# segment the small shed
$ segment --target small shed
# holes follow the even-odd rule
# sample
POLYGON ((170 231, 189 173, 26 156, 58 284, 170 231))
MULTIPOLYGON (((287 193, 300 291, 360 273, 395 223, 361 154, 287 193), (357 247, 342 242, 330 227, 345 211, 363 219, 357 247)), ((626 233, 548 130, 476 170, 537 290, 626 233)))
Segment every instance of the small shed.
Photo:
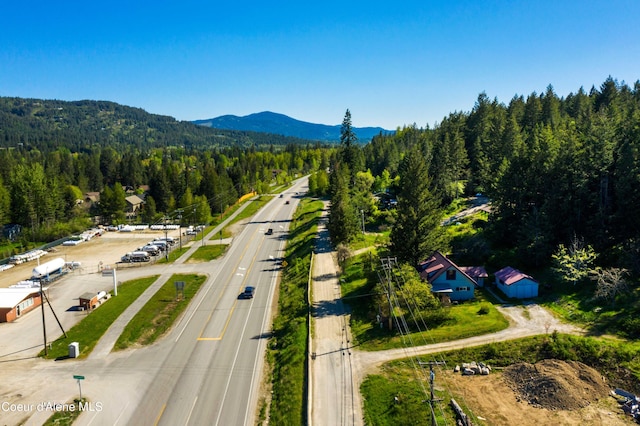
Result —
POLYGON ((98 304, 98 294, 94 293, 86 292, 88 293, 85 293, 79 297, 79 303, 80 307, 84 310, 90 310, 95 308, 98 304))
POLYGON ((505 267, 495 273, 495 281, 497 286, 506 296, 520 299, 537 297, 538 293, 539 283, 530 276, 518 270, 511 267, 505 267))

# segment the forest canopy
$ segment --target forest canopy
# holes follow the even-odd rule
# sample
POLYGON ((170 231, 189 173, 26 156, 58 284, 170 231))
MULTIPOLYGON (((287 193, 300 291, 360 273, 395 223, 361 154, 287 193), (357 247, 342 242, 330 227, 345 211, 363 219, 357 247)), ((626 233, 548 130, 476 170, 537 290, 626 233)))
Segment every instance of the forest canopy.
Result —
MULTIPOLYGON (((386 188, 375 188, 396 195, 405 155, 412 150, 426 161, 430 192, 442 207, 461 195, 471 196, 480 193, 487 196, 493 202, 488 231, 493 247, 513 248, 526 266, 540 266, 548 263, 559 244, 569 244, 576 236, 600 253, 608 253, 616 259, 623 257, 627 266, 640 272, 640 216, 637 211, 640 201, 640 81, 631 86, 608 77, 599 88, 593 87, 588 92, 581 88, 565 97, 559 97, 550 85, 542 94, 516 95, 506 104, 481 92, 470 112, 452 112, 432 128, 405 127, 394 134, 377 136, 361 150, 362 162, 348 162, 351 175, 368 170, 377 182, 387 181, 386 188)), ((355 208, 370 217, 376 213, 361 203, 355 208)), ((359 199, 354 186, 350 198, 359 199)), ((350 158, 358 157, 351 151, 350 158)), ((345 163, 344 156, 337 161, 345 163)))
POLYGON ((123 223, 125 197, 135 193, 143 196, 145 200, 141 214, 132 220, 152 221, 177 209, 193 206, 200 222, 207 222, 209 216, 220 212, 233 203, 242 195, 254 191, 260 193, 268 192, 272 184, 285 184, 296 176, 328 166, 331 149, 316 142, 270 134, 210 129, 110 102, 92 101, 69 102, 14 98, 0 98, 0 225, 17 224, 31 231, 30 238, 46 240, 63 236, 72 231, 70 224, 80 227, 90 226, 89 218, 105 223, 123 223), (100 201, 87 208, 88 193, 100 193, 100 201))

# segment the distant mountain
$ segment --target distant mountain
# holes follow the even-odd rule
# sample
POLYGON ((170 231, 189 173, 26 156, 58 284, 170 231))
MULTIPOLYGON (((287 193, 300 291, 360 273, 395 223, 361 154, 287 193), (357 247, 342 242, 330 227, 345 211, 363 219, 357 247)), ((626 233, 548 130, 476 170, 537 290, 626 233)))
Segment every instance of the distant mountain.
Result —
MULTIPOLYGON (((285 115, 266 111, 241 117, 233 115, 225 115, 214 118, 194 121, 195 124, 218 129, 262 132, 326 142, 339 142, 341 125, 333 125, 315 124, 294 119, 285 115)), ((375 136, 381 133, 390 134, 395 132, 378 127, 364 127, 360 128, 354 127, 353 130, 360 142, 369 142, 375 136)))
POLYGON ((141 109, 106 101, 83 100, 79 101, 66 101, 8 97, 0 97, 0 149, 20 146, 30 149, 36 149, 47 152, 63 146, 75 151, 88 144, 96 144, 102 146, 111 146, 117 149, 131 145, 146 149, 158 147, 176 146, 195 147, 266 147, 274 145, 282 146, 292 144, 307 145, 315 141, 269 133, 238 130, 226 130, 199 126, 189 121, 178 121, 173 117, 151 114, 141 109))

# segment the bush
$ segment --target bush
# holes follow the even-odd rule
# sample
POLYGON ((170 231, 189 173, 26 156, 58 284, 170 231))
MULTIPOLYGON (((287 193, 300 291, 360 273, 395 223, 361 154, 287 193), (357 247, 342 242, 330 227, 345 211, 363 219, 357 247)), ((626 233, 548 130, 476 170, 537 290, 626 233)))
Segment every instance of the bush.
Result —
POLYGON ((485 315, 489 314, 491 307, 491 306, 485 303, 483 303, 480 307, 477 313, 479 314, 477 315, 485 315))
POLYGON ((640 318, 636 317, 635 318, 627 317, 620 323, 620 329, 624 334, 627 338, 634 339, 640 338, 640 318))

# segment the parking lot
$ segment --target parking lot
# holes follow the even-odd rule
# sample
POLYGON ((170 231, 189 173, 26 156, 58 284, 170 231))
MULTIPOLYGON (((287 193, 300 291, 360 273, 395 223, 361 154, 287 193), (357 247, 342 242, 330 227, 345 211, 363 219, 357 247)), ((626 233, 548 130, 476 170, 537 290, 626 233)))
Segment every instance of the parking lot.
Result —
MULTIPOLYGON (((135 250, 156 238, 165 237, 164 231, 153 231, 148 230, 135 232, 107 232, 100 236, 73 246, 66 246, 60 245, 50 249, 49 253, 39 259, 40 264, 61 256, 66 262, 77 262, 82 273, 94 273, 105 267, 114 267, 124 254, 135 250)), ((33 268, 38 267, 38 261, 31 261, 0 272, 0 287, 8 287, 20 281, 30 279, 33 268)), ((167 236, 179 238, 179 230, 168 231, 167 236)))

